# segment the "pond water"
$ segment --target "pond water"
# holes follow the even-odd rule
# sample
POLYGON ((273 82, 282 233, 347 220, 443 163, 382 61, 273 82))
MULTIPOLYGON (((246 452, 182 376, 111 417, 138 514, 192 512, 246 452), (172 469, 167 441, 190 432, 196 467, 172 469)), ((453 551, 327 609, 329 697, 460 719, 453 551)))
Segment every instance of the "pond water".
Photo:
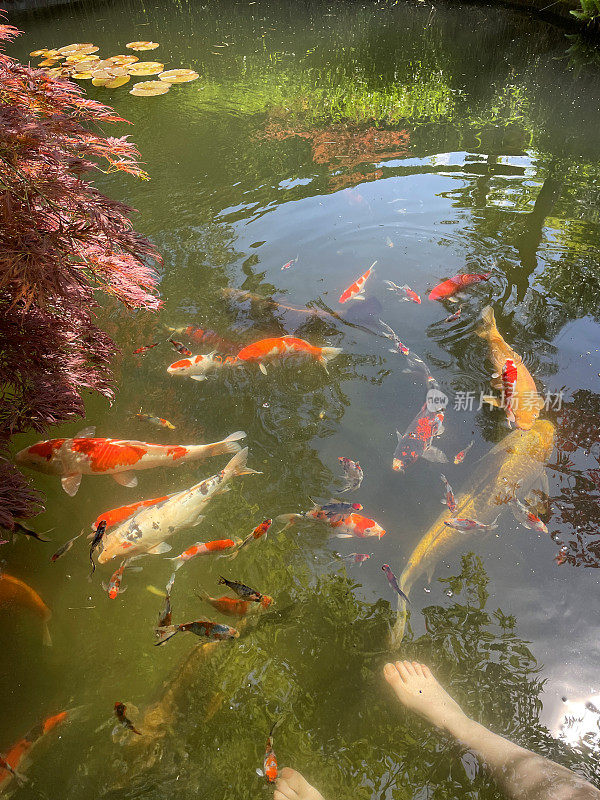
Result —
MULTIPOLYGON (((269 796, 272 791, 257 774, 270 724, 280 718, 274 744, 280 762, 300 769, 330 798, 497 798, 499 791, 466 753, 390 702, 380 667, 395 654, 426 661, 476 719, 596 781, 600 780, 598 718, 583 707, 599 695, 600 494, 590 470, 598 467, 600 291, 598 253, 600 174, 600 76, 595 52, 562 30, 507 9, 402 3, 114 2, 75 5, 11 20, 26 32, 8 50, 24 60, 32 49, 92 40, 109 56, 134 39, 154 39, 161 48, 139 56, 197 70, 201 78, 152 99, 85 85, 88 96, 109 102, 132 123, 110 131, 136 141, 151 181, 106 176, 97 185, 139 210, 133 222, 162 251, 161 312, 128 315, 110 306, 100 316, 122 350, 115 363, 115 403, 91 397, 85 422, 56 429, 58 437, 95 424, 99 435, 175 444, 217 441, 237 429, 246 431, 250 466, 263 473, 233 480, 231 491, 212 502, 202 526, 176 534, 172 556, 196 541, 245 536, 264 518, 303 510, 340 492, 339 455, 359 460, 365 473, 361 489, 346 495, 387 530, 383 539, 330 539, 328 528, 304 521, 251 546, 234 561, 201 557, 178 571, 172 598, 174 622, 208 618, 235 625, 197 599, 197 591, 216 595, 222 573, 272 595, 277 603, 235 641, 206 651, 190 633, 156 649, 153 629, 163 601, 146 587, 164 587, 173 567, 162 555, 144 559, 142 573, 124 573, 128 592, 112 602, 101 588, 119 562, 102 565, 88 583, 89 563, 83 540, 54 565, 48 560, 54 549, 110 508, 182 489, 221 469, 226 458, 140 473, 137 488, 120 487, 108 477, 85 477, 74 499, 62 492, 58 479, 35 474, 33 480, 47 495, 47 512, 34 523, 39 531, 52 528, 53 545, 21 540, 0 548, 0 567, 32 585, 52 609, 52 648, 43 647, 38 620, 16 610, 2 615, 0 751, 7 751, 30 727, 59 710, 77 708, 71 721, 46 737, 14 797, 200 797, 214 800, 269 796), (551 402, 540 416, 557 426, 539 510, 551 534, 528 531, 501 504, 498 530, 453 538, 453 547, 412 585, 409 624, 402 644, 390 652, 389 633, 396 617, 396 598, 380 567, 387 562, 397 574, 442 510, 442 470, 458 494, 484 473, 486 453, 509 434, 505 413, 478 404, 494 370, 474 327, 485 305, 492 303, 500 329, 551 402), (220 372, 202 383, 168 376, 166 366, 178 357, 166 343, 139 357, 131 351, 188 324, 212 329, 235 346, 286 333, 344 350, 325 370, 311 359, 220 372), (449 401, 438 446, 451 459, 448 465, 419 460, 404 473, 392 471, 393 450, 424 402, 425 382, 381 334, 380 317, 425 361, 449 401), (490 272, 492 278, 466 289, 458 320, 443 322, 458 305, 427 300, 429 289, 458 272, 490 272), (135 742, 112 740, 114 701, 124 701, 145 735, 135 742), (339 294, 377 260, 364 300, 339 304, 339 294), (169 419, 177 430, 160 432, 131 416, 140 410, 169 419), (400 302, 383 281, 411 285, 423 303, 400 302), (338 558, 354 551, 372 555, 360 568, 338 558), (223 289, 239 290, 279 301, 276 307, 223 289), (452 456, 473 441, 473 447, 459 466, 452 456)), ((175 336, 196 352, 209 352, 180 333, 175 336)), ((15 451, 36 440, 25 435, 15 441, 15 451)))

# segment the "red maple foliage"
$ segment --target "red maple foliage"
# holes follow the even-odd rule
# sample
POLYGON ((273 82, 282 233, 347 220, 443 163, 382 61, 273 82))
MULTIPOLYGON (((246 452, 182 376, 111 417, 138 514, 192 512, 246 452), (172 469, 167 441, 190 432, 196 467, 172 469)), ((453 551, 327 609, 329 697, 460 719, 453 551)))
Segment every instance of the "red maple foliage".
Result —
MULTIPOLYGON (((151 243, 133 230, 130 219, 133 209, 104 195, 83 178, 94 172, 125 172, 143 179, 148 177, 138 164, 139 153, 126 137, 108 137, 101 131, 104 123, 125 122, 111 108, 82 96, 81 89, 68 81, 50 78, 41 70, 23 65, 0 50, 0 485, 0 525, 11 527, 13 517, 27 516, 39 509, 40 502, 3 454, 12 435, 32 428, 39 431, 84 414, 81 390, 91 390, 112 397, 110 358, 115 350, 114 342, 95 324, 96 292, 104 290, 131 308, 157 309, 161 303, 156 295, 157 274, 152 265, 161 259, 151 243)), ((0 25, 0 40, 11 41, 20 32, 10 25, 0 25)))

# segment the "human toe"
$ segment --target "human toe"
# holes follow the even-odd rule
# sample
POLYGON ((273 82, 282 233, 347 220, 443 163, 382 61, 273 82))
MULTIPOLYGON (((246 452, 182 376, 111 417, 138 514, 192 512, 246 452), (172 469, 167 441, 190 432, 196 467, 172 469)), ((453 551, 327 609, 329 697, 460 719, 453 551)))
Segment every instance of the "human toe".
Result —
POLYGON ((274 800, 297 800, 298 795, 290 786, 285 779, 279 778, 276 783, 276 790, 274 794, 274 800))
POLYGON ((299 795, 304 796, 313 788, 304 777, 297 771, 289 767, 286 767, 281 770, 280 775, 281 777, 294 792, 299 795))

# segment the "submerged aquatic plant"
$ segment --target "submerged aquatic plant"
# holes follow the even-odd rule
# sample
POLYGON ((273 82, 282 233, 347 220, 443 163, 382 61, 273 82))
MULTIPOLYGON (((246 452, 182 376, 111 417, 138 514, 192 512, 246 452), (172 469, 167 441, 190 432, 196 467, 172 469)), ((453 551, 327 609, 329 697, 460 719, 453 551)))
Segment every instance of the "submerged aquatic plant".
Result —
MULTIPOLYGON (((148 178, 138 163, 139 152, 125 137, 108 137, 98 127, 108 122, 125 122, 106 105, 84 98, 76 85, 52 78, 0 52, 0 437, 5 444, 14 433, 32 429, 40 431, 83 414, 82 388, 112 397, 109 362, 115 347, 111 339, 95 325, 96 291, 104 291, 131 308, 157 309, 160 303, 155 293, 157 275, 150 262, 160 260, 153 244, 133 230, 130 219, 132 209, 103 195, 83 178, 97 170, 104 173, 125 172, 139 178, 148 178)), ((9 491, 0 494, 0 520, 9 527, 13 516, 29 516, 40 503, 6 461, 2 465, 9 491)), ((20 32, 10 25, 0 25, 0 40, 11 41, 20 32)))

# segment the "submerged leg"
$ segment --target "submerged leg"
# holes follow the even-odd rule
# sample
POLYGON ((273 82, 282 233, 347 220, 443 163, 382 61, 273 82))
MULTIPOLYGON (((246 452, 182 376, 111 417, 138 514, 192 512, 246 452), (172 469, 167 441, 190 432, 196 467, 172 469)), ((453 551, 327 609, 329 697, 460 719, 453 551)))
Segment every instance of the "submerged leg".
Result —
POLYGON ((529 751, 490 731, 465 715, 461 708, 439 684, 426 665, 405 661, 386 665, 384 669, 385 678, 403 704, 458 740, 472 751, 488 769, 499 786, 510 800, 600 800, 600 791, 571 771, 529 751))
POLYGON ((323 800, 322 796, 314 787, 309 784, 301 774, 290 768, 287 767, 282 770, 277 780, 276 787, 274 794, 274 800, 323 800))

